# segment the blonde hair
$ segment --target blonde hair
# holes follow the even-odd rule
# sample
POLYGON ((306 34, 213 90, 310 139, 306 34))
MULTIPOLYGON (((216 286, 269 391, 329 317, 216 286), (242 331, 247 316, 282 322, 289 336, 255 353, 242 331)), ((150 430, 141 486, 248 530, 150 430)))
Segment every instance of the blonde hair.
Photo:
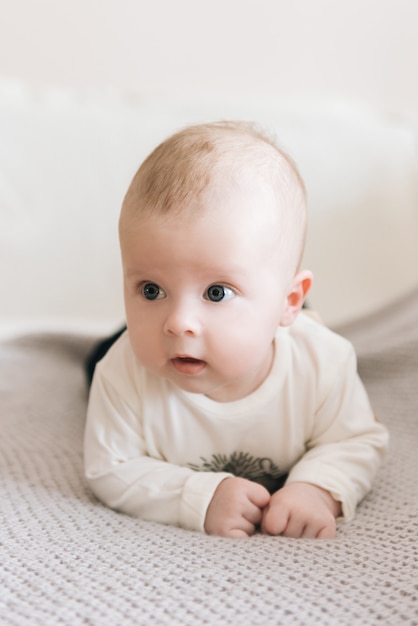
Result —
POLYGON ((120 223, 129 215, 162 215, 174 213, 180 215, 196 206, 196 202, 190 202, 199 198, 205 190, 224 176, 233 181, 245 170, 256 176, 272 187, 278 196, 280 206, 284 206, 291 219, 282 219, 284 239, 296 237, 299 263, 304 244, 306 221, 306 195, 304 183, 294 161, 263 131, 254 124, 247 122, 224 121, 190 126, 172 135, 155 148, 138 169, 129 187, 123 202, 120 223))

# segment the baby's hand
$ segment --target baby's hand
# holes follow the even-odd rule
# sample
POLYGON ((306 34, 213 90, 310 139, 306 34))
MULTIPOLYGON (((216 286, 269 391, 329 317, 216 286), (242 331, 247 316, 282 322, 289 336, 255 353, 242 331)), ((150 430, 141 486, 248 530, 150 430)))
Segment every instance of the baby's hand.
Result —
POLYGON ((261 521, 264 509, 270 501, 270 494, 263 486, 245 479, 237 477, 230 477, 222 481, 217 488, 207 510, 204 528, 207 533, 232 538, 247 537, 255 533, 256 527, 261 521))
POLYGON ((269 504, 264 511, 261 524, 261 531, 271 535, 282 535, 295 538, 311 538, 330 539, 334 538, 336 531, 336 517, 341 514, 341 504, 334 499, 329 492, 311 484, 300 482, 296 482, 286 485, 272 496, 269 504))

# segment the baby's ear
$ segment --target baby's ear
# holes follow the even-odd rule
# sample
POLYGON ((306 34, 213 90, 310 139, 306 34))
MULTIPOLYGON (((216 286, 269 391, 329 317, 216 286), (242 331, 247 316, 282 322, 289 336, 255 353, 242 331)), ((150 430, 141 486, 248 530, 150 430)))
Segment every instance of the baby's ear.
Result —
POLYGON ((280 326, 290 326, 296 318, 302 308, 306 296, 312 286, 313 276, 309 270, 303 270, 295 275, 290 286, 290 290, 287 295, 283 312, 280 321, 280 326))

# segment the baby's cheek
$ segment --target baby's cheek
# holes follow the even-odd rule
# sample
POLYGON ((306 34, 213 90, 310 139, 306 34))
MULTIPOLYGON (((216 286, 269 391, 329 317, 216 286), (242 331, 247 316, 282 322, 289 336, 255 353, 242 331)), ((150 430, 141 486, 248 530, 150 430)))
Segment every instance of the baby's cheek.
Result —
POLYGON ((139 362, 145 366, 149 363, 153 362, 154 355, 156 356, 157 345, 154 336, 150 333, 143 332, 143 329, 139 330, 136 328, 131 326, 128 330, 131 346, 134 353, 139 362))

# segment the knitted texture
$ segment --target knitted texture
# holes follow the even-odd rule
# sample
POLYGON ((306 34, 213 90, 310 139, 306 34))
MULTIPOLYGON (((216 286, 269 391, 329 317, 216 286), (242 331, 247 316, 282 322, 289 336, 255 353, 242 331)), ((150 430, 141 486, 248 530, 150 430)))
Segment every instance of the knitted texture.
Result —
POLYGON ((359 369, 378 415, 391 431, 391 450, 372 491, 360 505, 354 521, 339 524, 335 541, 299 540, 257 535, 245 540, 228 540, 134 519, 102 506, 89 490, 83 478, 82 443, 87 395, 82 364, 93 340, 81 336, 39 335, 4 342, 0 348, 0 487, 1 509, 0 536, 0 623, 9 626, 95 625, 99 626, 198 625, 330 625, 418 624, 418 482, 417 478, 418 422, 418 292, 402 302, 340 331, 354 341, 359 357, 359 369))

